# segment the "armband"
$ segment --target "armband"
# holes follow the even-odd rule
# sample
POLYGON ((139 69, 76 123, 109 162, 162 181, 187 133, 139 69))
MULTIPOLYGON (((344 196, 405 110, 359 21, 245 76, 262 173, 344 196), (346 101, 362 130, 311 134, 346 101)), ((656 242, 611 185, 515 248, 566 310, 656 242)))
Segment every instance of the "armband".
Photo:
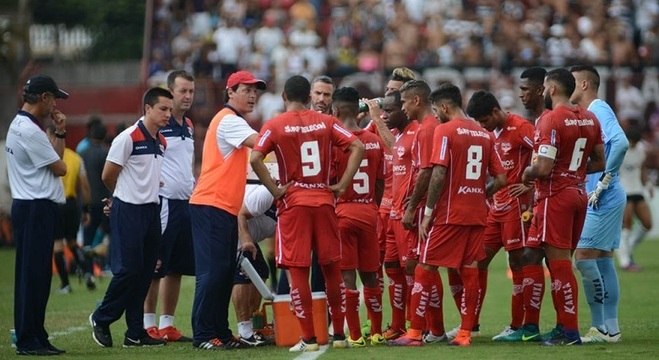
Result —
POLYGON ((428 216, 428 217, 432 216, 433 211, 434 209, 427 206, 426 205, 424 212, 424 216, 428 216))

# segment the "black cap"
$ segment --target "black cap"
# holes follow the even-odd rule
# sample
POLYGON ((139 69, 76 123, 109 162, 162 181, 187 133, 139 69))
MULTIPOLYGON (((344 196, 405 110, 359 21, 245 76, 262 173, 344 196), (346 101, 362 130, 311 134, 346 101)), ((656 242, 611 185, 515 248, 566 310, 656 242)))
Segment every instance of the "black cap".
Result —
POLYGON ((41 94, 47 92, 54 94, 55 98, 66 99, 70 96, 68 93, 58 87, 55 82, 52 78, 46 75, 37 75, 30 78, 26 83, 24 89, 25 93, 37 94, 41 94))

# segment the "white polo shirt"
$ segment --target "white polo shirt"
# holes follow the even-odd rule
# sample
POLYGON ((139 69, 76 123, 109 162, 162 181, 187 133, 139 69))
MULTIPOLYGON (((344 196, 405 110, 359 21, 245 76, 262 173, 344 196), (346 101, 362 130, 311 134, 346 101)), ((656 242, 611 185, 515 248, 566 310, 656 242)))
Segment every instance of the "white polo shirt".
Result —
POLYGON ((36 119, 30 113, 20 110, 10 125, 6 141, 5 150, 10 187, 13 199, 25 200, 48 199, 58 203, 65 203, 62 180, 47 167, 60 159, 44 130, 40 128, 36 119))
POLYGON ((159 195, 163 157, 166 146, 166 141, 160 133, 156 140, 149 134, 142 121, 138 121, 137 123, 129 127, 114 138, 106 160, 123 167, 119 174, 113 195, 125 202, 138 205, 159 202, 159 195))
POLYGON ((247 185, 244 203, 246 209, 253 216, 248 221, 248 229, 251 236, 255 242, 259 242, 266 238, 274 236, 276 228, 276 210, 273 205, 274 199, 272 195, 264 185, 247 185))
POLYGON ((168 125, 160 130, 160 134, 166 139, 167 145, 167 151, 162 164, 162 174, 161 178, 164 184, 160 189, 160 195, 169 199, 184 200, 188 200, 192 193, 195 183, 195 179, 193 174, 194 152, 193 125, 190 119, 184 117, 183 122, 180 126, 176 119, 172 116, 169 121, 168 125))

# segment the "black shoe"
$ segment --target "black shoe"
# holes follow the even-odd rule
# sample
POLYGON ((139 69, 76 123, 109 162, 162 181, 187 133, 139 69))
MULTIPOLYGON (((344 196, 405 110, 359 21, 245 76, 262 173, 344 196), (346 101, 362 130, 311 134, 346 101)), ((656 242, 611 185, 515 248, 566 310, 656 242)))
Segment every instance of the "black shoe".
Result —
POLYGON ((125 336, 123 346, 125 348, 131 347, 154 346, 164 346, 166 343, 166 341, 159 339, 155 339, 151 337, 146 333, 141 337, 136 339, 125 336))
POLYGON ((218 338, 214 338, 207 341, 193 341, 193 347, 198 349, 205 350, 220 350, 224 349, 224 345, 221 340, 218 339, 218 338))
POLYGON ((262 346, 266 344, 266 342, 259 337, 257 338, 256 334, 253 334, 252 336, 248 338, 240 337, 239 340, 241 343, 249 347, 255 347, 262 346))
POLYGON ((61 349, 57 348, 49 342, 45 345, 48 350, 56 355, 58 355, 66 353, 66 351, 61 349))
POLYGON ((108 326, 97 325, 93 318, 93 312, 89 317, 89 321, 91 326, 93 330, 92 332, 92 336, 95 342, 99 345, 103 347, 112 347, 113 345, 112 340, 112 336, 110 330, 108 326))
POLYGON ((47 348, 43 347, 45 348, 33 349, 17 349, 16 352, 17 355, 36 356, 52 356, 61 354, 51 351, 47 348))
POLYGON ((96 289, 95 279, 91 273, 88 273, 84 275, 86 288, 90 291, 92 291, 96 289))
POLYGON ((231 337, 223 341, 222 341, 224 349, 236 349, 250 347, 252 345, 248 346, 235 337, 231 336, 231 337))

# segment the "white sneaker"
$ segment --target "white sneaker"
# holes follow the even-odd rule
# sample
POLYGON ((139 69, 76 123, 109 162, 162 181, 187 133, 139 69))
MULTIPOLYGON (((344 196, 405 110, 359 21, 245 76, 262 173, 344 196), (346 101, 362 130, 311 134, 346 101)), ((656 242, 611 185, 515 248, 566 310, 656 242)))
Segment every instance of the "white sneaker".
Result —
POLYGON ((499 334, 494 336, 492 339, 492 340, 496 341, 511 334, 515 332, 510 326, 506 326, 499 334))
POLYGON ((591 327, 585 336, 581 337, 582 343, 614 343, 619 342, 621 338, 621 334, 619 333, 615 335, 611 336, 607 333, 602 333, 599 329, 595 327, 591 327))
MULTIPOLYGON (((457 335, 460 329, 460 326, 458 326, 447 332, 446 333, 447 340, 450 341, 454 339, 457 335)), ((476 337, 480 335, 479 327, 478 325, 472 330, 471 335, 472 337, 476 337)))
POLYGON ((447 341, 447 337, 446 333, 439 336, 434 335, 430 330, 426 335, 423 336, 423 343, 428 344, 443 342, 447 341))
POLYGON ((297 344, 290 348, 289 347, 289 352, 305 352, 318 351, 320 346, 316 343, 309 343, 311 344, 306 343, 301 339, 297 344))

